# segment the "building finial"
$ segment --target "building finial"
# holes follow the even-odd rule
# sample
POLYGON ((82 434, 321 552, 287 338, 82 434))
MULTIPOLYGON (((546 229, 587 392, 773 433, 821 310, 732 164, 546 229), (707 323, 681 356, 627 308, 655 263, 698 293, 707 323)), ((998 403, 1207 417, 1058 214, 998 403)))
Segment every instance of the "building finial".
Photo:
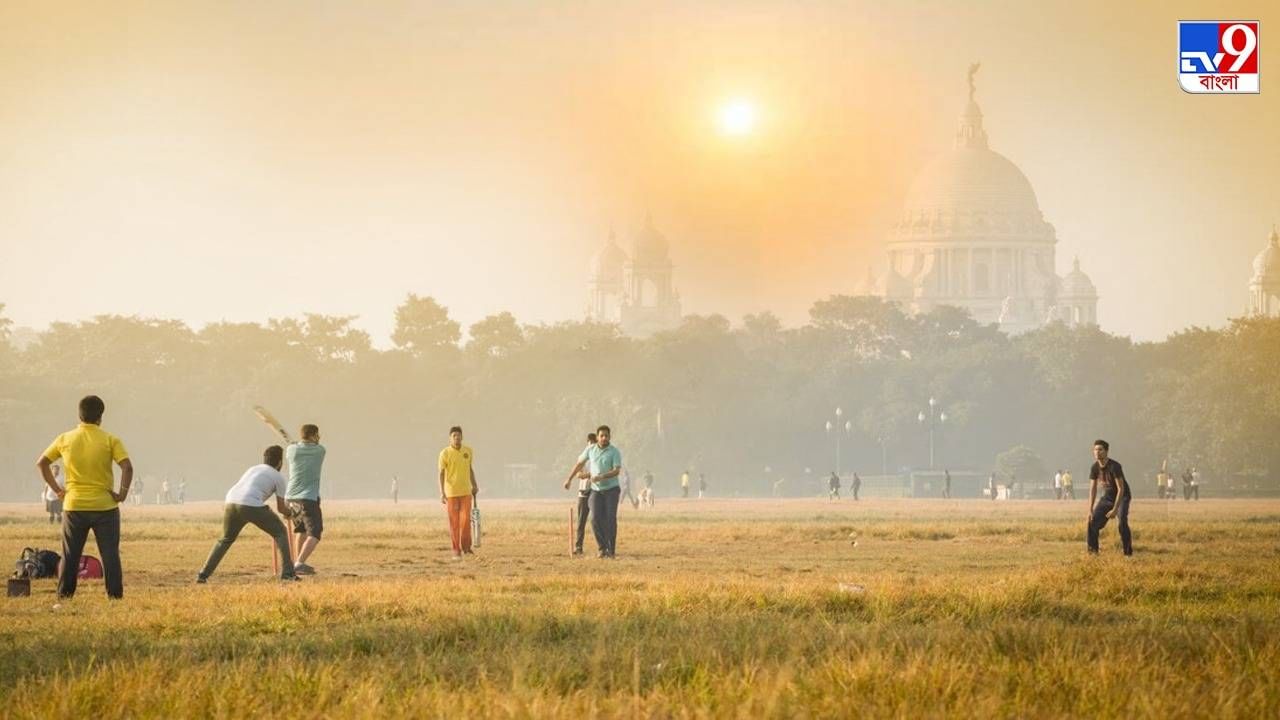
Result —
POLYGON ((960 118, 960 126, 957 132, 954 146, 958 149, 964 148, 971 149, 988 149, 988 142, 986 134, 982 124, 982 113, 974 98, 976 91, 975 77, 980 67, 980 63, 970 63, 968 74, 968 80, 969 100, 965 109, 960 118))
POLYGON ((1275 223, 1273 223, 1272 230, 1270 237, 1270 242, 1272 246, 1280 246, 1280 233, 1277 232, 1277 227, 1275 223))
POLYGON ((1078 255, 1073 256, 1073 270, 1079 273, 1080 269, 1080 263, 1078 255))

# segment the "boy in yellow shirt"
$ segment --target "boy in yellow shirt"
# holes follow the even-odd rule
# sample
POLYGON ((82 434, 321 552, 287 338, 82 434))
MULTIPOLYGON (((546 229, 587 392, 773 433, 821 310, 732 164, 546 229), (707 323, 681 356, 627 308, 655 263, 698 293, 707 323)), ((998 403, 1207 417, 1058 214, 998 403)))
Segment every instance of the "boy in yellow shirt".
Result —
POLYGON ((76 428, 58 436, 35 463, 47 486, 64 501, 62 559, 58 588, 58 597, 70 599, 76 591, 80 559, 90 530, 94 535, 101 557, 108 598, 119 599, 123 596, 122 569, 119 548, 121 524, 118 506, 128 495, 133 475, 133 467, 123 442, 100 427, 106 404, 98 397, 90 394, 79 402, 80 423, 76 428), (51 470, 52 463, 62 460, 66 478, 65 489, 58 485, 51 470), (122 469, 120 492, 114 490, 113 461, 122 469))

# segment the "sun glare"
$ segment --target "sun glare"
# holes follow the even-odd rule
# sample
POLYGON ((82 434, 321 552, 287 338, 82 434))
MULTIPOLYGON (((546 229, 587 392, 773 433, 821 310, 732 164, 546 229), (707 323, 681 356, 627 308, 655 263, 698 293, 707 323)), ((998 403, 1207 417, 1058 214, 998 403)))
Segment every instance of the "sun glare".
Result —
POLYGON ((748 100, 738 99, 727 102, 719 108, 717 117, 718 125, 721 133, 730 136, 745 136, 751 134, 755 129, 757 118, 756 106, 748 100))

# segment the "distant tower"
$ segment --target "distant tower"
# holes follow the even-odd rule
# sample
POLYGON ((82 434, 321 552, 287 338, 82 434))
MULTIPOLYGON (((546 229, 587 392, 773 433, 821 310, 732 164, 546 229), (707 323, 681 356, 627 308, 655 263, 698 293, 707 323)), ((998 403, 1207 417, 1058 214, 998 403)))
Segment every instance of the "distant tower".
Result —
POLYGON ((623 291, 624 267, 628 260, 627 255, 618 245, 614 234, 611 230, 606 244, 591 258, 588 268, 588 295, 587 318, 592 321, 608 323, 620 323, 623 291))
POLYGON ((1253 275, 1248 285, 1250 300, 1250 315, 1280 317, 1280 236, 1274 224, 1267 245, 1253 260, 1253 275))
POLYGON ((1057 318, 1071 326, 1084 325, 1097 325, 1097 314, 1098 294, 1092 281, 1081 271, 1079 259, 1077 256, 1073 261, 1072 270, 1060 280, 1056 300, 1057 318))
POLYGON ((621 310, 620 324, 627 335, 643 336, 678 326, 681 319, 680 299, 673 285, 673 265, 670 259, 668 241, 654 226, 650 217, 646 217, 644 228, 634 239, 630 258, 624 267, 624 288, 625 298, 621 310))
POLYGON ((668 241, 654 228, 651 219, 647 218, 644 227, 634 238, 630 256, 619 247, 612 231, 606 243, 589 261, 587 282, 588 298, 586 315, 588 320, 618 324, 626 335, 639 337, 679 326, 681 319, 680 300, 673 284, 673 265, 670 259, 668 241))

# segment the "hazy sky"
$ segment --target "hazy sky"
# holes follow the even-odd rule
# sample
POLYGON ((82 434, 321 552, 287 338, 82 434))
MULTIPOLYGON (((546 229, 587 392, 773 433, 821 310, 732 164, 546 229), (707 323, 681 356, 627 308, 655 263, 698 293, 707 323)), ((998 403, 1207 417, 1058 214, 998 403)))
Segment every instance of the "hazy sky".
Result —
POLYGON ((1251 261, 1280 217, 1280 34, 1276 3, 956 2, 551 2, 298 2, 60 3, 7 1, 0 5, 0 300, 20 326, 109 312, 178 317, 198 326, 215 319, 260 320, 308 311, 361 316, 358 323, 385 344, 395 306, 409 292, 434 295, 465 324, 506 309, 528 322, 582 317, 585 262, 613 226, 625 242, 649 212, 670 240, 686 311, 738 316, 767 307, 798 323, 813 300, 853 289, 877 260, 910 181, 932 154, 948 148, 963 104, 967 63, 982 61, 977 89, 992 147, 1017 163, 1035 187, 1043 212, 1058 230, 1060 273, 1077 253, 1100 291, 1103 328, 1150 340, 1193 324, 1218 325, 1244 309, 1251 261), (1262 95, 1228 97, 1183 95, 1175 81, 1177 19, 1260 18, 1262 95), (728 138, 715 129, 715 110, 730 98, 748 98, 760 108, 758 130, 747 138, 728 138))

